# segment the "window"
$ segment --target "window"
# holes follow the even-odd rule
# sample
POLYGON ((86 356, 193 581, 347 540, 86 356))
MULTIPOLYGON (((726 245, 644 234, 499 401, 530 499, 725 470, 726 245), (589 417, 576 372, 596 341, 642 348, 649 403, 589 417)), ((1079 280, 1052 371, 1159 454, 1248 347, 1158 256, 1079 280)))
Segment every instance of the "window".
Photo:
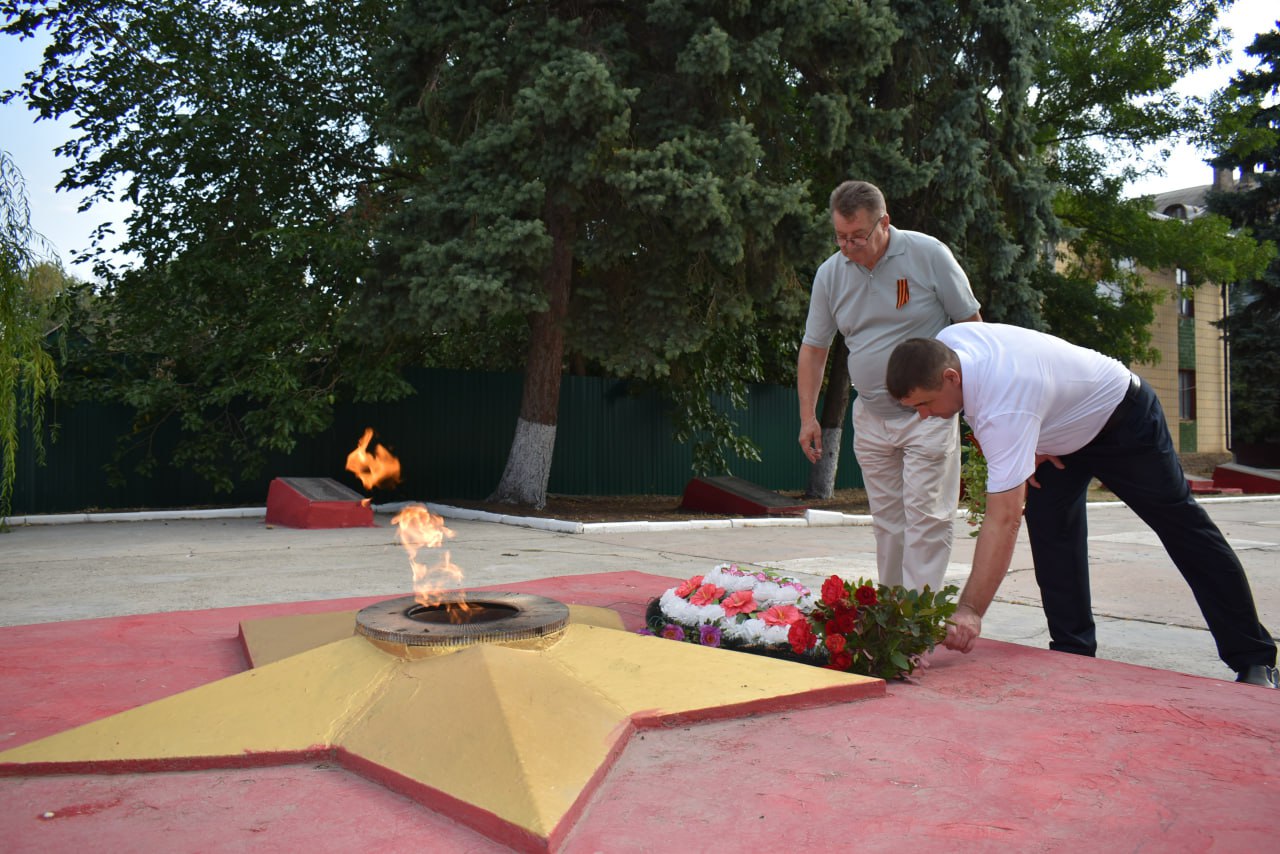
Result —
POLYGON ((1178 370, 1178 395, 1179 419, 1185 421, 1192 421, 1196 419, 1196 383, 1194 370, 1178 370))
POLYGON ((1175 286, 1177 290, 1179 317, 1195 317, 1194 291, 1190 290, 1188 274, 1186 270, 1179 268, 1175 270, 1175 286))

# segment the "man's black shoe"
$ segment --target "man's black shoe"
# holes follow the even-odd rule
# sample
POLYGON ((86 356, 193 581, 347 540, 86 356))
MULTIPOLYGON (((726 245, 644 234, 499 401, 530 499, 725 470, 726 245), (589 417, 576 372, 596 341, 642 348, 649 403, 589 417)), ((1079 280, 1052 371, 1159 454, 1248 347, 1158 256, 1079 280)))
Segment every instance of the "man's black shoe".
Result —
POLYGON ((1270 688, 1280 689, 1280 674, 1276 667, 1264 665, 1253 665, 1238 673, 1237 682, 1252 684, 1270 688))

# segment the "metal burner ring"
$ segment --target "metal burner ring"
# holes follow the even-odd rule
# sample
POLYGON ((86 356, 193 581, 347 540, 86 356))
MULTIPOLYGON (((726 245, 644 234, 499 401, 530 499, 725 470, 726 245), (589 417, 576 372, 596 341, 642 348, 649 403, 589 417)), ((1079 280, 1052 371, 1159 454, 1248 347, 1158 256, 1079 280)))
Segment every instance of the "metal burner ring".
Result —
POLYGON ((356 632, 376 642, 411 647, 456 647, 485 643, 504 644, 545 637, 560 632, 569 622, 569 608, 556 600, 530 594, 503 592, 486 592, 467 594, 455 591, 442 594, 439 603, 428 607, 419 604, 412 595, 370 605, 356 614, 356 632), (482 615, 471 622, 456 624, 434 617, 446 608, 464 603, 482 609, 482 615))

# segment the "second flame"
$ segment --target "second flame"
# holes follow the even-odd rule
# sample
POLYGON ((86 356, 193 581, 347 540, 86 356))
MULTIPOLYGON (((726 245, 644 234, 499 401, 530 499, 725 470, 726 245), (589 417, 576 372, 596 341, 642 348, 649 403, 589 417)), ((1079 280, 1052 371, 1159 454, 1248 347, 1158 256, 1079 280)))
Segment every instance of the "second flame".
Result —
MULTIPOLYGON (((454 532, 445 526, 442 517, 432 513, 422 504, 409 504, 390 520, 397 528, 397 538, 408 555, 413 577, 413 588, 416 601, 425 607, 435 607, 441 603, 446 585, 459 586, 463 577, 462 569, 451 561, 449 551, 444 551, 442 560, 432 563, 420 559, 422 550, 439 548, 446 540, 455 537, 454 532)), ((356 448, 348 455, 346 468, 358 477, 367 490, 380 486, 393 486, 400 482, 400 462, 383 445, 377 445, 372 453, 367 449, 375 431, 368 427, 356 448)), ((456 623, 465 622, 470 609, 463 599, 444 605, 450 621, 456 623)))

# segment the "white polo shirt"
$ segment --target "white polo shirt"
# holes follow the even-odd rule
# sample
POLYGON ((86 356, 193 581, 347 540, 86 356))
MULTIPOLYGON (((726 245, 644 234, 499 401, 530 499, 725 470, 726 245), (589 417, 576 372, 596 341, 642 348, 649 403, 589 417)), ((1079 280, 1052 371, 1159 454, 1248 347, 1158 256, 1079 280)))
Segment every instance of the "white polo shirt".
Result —
POLYGON ((959 355, 965 420, 970 425, 988 463, 988 492, 1004 492, 1026 481, 1035 472, 1035 454, 1065 455, 1077 451, 1095 438, 1126 394, 1132 373, 1116 359, 1040 332, 1006 324, 968 323, 946 327, 935 336, 959 355))
POLYGON ((951 322, 963 320, 977 313, 980 307, 965 274, 946 245, 930 235, 889 227, 889 247, 871 271, 836 252, 819 267, 814 280, 803 344, 828 349, 837 331, 844 336, 849 350, 848 365, 850 380, 864 406, 884 418, 911 413, 888 394, 884 385, 888 358, 898 343, 912 337, 932 337, 951 322))

